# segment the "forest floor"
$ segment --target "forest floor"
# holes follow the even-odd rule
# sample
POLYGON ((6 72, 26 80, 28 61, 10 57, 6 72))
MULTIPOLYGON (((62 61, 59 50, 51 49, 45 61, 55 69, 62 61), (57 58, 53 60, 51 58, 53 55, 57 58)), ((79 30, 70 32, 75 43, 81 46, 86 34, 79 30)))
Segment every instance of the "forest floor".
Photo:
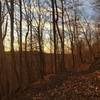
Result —
POLYGON ((31 86, 27 89, 17 94, 16 95, 13 100, 100 100, 100 71, 95 71, 95 72, 82 75, 72 75, 65 77, 67 78, 63 78, 64 77, 62 74, 61 78, 62 77, 63 80, 54 78, 54 79, 52 78, 50 79, 51 81, 46 80, 39 82, 36 83, 31 86))

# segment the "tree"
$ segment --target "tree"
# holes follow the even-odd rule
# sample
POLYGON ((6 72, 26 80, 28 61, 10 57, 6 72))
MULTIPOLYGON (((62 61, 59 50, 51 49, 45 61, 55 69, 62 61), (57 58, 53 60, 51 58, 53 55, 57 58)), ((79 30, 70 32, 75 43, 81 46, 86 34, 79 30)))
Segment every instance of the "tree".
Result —
MULTIPOLYGON (((2 5, 1 0, 0 1, 0 81, 2 81, 1 75, 3 64, 3 47, 2 34, 2 13, 1 8, 2 10, 2 5)), ((0 98, 1 100, 2 92, 2 84, 0 82, 0 98)))
POLYGON ((22 0, 19 0, 20 13, 20 44, 19 48, 20 54, 20 66, 22 66, 22 0))
POLYGON ((12 76, 11 78, 10 76, 11 80, 8 80, 9 76, 7 76, 8 84, 9 85, 8 94, 11 93, 12 93, 17 89, 18 89, 20 85, 19 82, 20 82, 19 79, 20 75, 19 77, 19 73, 16 68, 16 63, 14 49, 14 5, 15 1, 13 0, 7 1, 9 0, 5 0, 7 8, 10 18, 10 44, 11 48, 10 46, 11 58, 11 69, 9 73, 10 74, 12 74, 12 76), (15 81, 16 83, 17 84, 14 83, 15 81))
POLYGON ((55 21, 56 23, 55 13, 56 15, 55 10, 55 0, 51 0, 52 8, 52 17, 53 27, 53 31, 54 43, 54 62, 55 72, 55 74, 57 70, 56 66, 57 68, 57 60, 56 62, 57 58, 57 54, 56 56, 57 50, 56 37, 57 36, 56 29, 56 25, 55 21))

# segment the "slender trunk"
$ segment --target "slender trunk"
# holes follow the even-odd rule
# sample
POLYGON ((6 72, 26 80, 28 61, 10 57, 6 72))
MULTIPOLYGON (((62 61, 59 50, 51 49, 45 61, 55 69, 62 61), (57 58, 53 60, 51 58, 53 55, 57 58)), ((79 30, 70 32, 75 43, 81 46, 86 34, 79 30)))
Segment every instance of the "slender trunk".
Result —
POLYGON ((53 33, 54 37, 53 35, 54 39, 54 61, 55 71, 56 74, 57 70, 57 59, 56 61, 57 58, 57 54, 56 56, 57 51, 56 38, 56 25, 55 20, 56 22, 55 17, 55 8, 54 3, 55 5, 54 1, 56 0, 51 0, 52 6, 52 15, 53 27, 53 33))
POLYGON ((79 55, 80 63, 83 63, 83 59, 82 52, 82 43, 81 42, 83 41, 80 41, 78 45, 78 49, 79 55))
POLYGON ((72 60, 72 66, 74 70, 75 67, 75 60, 74 49, 73 38, 71 41, 71 48, 72 60))
MULTIPOLYGON (((42 49, 43 45, 43 39, 42 41, 43 37, 43 34, 41 28, 41 15, 40 14, 38 15, 39 17, 38 30, 38 37, 39 51, 39 59, 40 63, 39 67, 40 71, 40 78, 43 79, 44 73, 44 62, 43 51, 43 47, 42 49)), ((39 0, 38 0, 39 13, 40 11, 41 13, 40 2, 39 0)))
POLYGON ((11 52, 13 56, 14 52, 14 44, 13 46, 14 42, 14 1, 12 0, 10 1, 11 5, 11 9, 10 18, 11 30, 11 35, 10 33, 11 41, 11 52))
MULTIPOLYGON (((1 0, 0 3, 0 70, 2 65, 3 65, 2 59, 3 60, 2 58, 3 54, 3 45, 2 32, 2 20, 1 7, 2 9, 1 0)), ((1 73, 1 69, 0 71, 1 73)))
POLYGON ((38 36, 39 48, 39 55, 40 61, 39 59, 40 63, 40 67, 39 65, 40 69, 40 78, 44 79, 43 78, 44 71, 43 68, 44 70, 43 66, 44 68, 43 61, 43 57, 42 59, 43 56, 42 45, 41 41, 42 42, 41 36, 40 33, 41 35, 40 26, 39 24, 38 29, 38 36))
MULTIPOLYGON (((53 54, 52 49, 52 45, 53 47, 52 42, 52 30, 51 32, 52 28, 52 24, 50 22, 50 51, 51 57, 50 55, 51 67, 51 72, 53 75, 54 71, 53 67, 54 69, 53 57, 53 56, 52 52, 53 54)), ((50 13, 50 17, 51 19, 51 15, 50 13)))
POLYGON ((20 8, 20 44, 19 48, 20 54, 20 62, 22 65, 22 2, 23 1, 19 0, 20 8))
MULTIPOLYGON (((16 80, 19 84, 19 75, 16 68, 16 63, 14 51, 14 0, 10 0, 11 7, 10 16, 10 20, 11 28, 10 26, 11 32, 10 31, 11 43, 11 58, 12 64, 11 62, 11 67, 12 71, 11 69, 12 75, 11 79, 12 77, 12 79, 16 79, 16 80)), ((13 83, 14 81, 10 84, 9 82, 10 86, 9 93, 12 93, 13 92, 15 88, 18 88, 12 84, 15 84, 13 83)), ((20 85, 16 83, 15 85, 20 85)))
POLYGON ((20 81, 19 79, 20 83, 20 86, 23 80, 22 77, 22 69, 23 71, 22 67, 23 69, 22 64, 22 0, 19 0, 20 13, 20 32, 19 45, 19 50, 20 56, 19 57, 20 63, 20 67, 19 65, 20 69, 19 71, 20 73, 20 81))
POLYGON ((65 38, 64 33, 64 11, 63 0, 61 0, 62 10, 62 43, 61 44, 62 50, 61 54, 62 52, 62 71, 64 71, 65 67, 65 62, 64 59, 65 61, 64 56, 65 52, 64 51, 64 36, 65 38))
POLYGON ((2 14, 1 13, 2 5, 0 0, 0 99, 1 99, 3 93, 1 92, 3 92, 2 87, 2 82, 1 81, 2 81, 1 77, 3 65, 3 47, 2 34, 2 14))

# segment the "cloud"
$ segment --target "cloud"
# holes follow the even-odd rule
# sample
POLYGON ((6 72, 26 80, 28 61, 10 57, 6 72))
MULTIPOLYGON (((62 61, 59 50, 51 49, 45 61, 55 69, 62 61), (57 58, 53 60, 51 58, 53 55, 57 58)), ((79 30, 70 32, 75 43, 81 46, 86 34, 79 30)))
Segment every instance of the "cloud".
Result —
POLYGON ((88 20, 91 20, 91 17, 92 19, 95 13, 95 11, 93 9, 91 2, 91 0, 80 0, 82 4, 82 5, 81 9, 80 7, 81 11, 88 20))

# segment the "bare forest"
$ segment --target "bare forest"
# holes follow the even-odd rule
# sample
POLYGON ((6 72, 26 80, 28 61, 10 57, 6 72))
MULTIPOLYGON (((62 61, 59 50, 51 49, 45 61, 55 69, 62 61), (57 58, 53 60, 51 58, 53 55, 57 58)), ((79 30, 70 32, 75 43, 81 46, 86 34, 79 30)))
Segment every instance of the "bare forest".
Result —
POLYGON ((100 100, 100 1, 98 0, 0 0, 0 100, 100 100))

